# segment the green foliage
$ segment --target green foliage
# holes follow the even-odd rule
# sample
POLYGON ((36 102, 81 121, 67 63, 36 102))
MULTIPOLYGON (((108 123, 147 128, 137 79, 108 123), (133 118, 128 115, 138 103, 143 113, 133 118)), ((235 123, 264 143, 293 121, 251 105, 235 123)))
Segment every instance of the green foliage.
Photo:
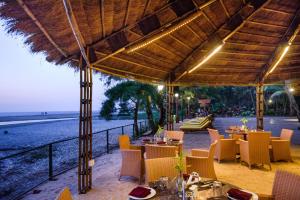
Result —
POLYGON ((175 167, 175 168, 180 175, 183 171, 184 169, 184 156, 182 151, 181 150, 176 158, 177 160, 175 167))

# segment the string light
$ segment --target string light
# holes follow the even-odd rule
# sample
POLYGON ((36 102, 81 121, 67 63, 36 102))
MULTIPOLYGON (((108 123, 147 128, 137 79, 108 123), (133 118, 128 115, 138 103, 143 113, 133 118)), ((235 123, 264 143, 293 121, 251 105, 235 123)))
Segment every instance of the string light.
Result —
POLYGON ((143 43, 135 45, 134 45, 127 50, 128 53, 131 53, 152 43, 170 34, 186 25, 194 20, 200 16, 201 12, 200 13, 188 20, 182 23, 177 26, 169 28, 170 30, 167 31, 161 34, 162 33, 158 33, 157 36, 157 37, 151 39, 150 37, 147 41, 147 38, 143 43), (159 35, 160 34, 162 35, 159 35))
POLYGON ((178 98, 179 96, 179 94, 177 93, 175 93, 175 97, 178 98))
POLYGON ((204 58, 204 59, 190 70, 189 69, 188 73, 192 73, 194 71, 209 60, 209 59, 219 51, 220 51, 220 50, 224 45, 224 41, 223 43, 214 49, 210 54, 205 57, 204 58))
POLYGON ((277 61, 273 66, 271 69, 268 73, 269 74, 273 72, 284 57, 288 51, 291 44, 292 43, 288 43, 288 47, 287 45, 277 61))

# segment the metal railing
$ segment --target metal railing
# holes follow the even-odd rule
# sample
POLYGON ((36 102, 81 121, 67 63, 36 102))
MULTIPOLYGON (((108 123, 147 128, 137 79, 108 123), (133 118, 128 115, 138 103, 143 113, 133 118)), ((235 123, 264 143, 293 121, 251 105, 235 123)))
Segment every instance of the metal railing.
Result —
MULTIPOLYGON (((78 137, 72 137, 36 147, 17 153, 0 158, 0 200, 16 199, 20 199, 27 193, 46 181, 55 181, 55 177, 78 166, 78 137)), ((144 133, 149 130, 149 127, 147 121, 138 122, 139 135, 134 137, 134 124, 125 125, 95 132, 93 134, 93 158, 98 157, 106 153, 110 153, 114 149, 118 147, 118 136, 121 134, 129 134, 133 140, 139 138, 144 133)))

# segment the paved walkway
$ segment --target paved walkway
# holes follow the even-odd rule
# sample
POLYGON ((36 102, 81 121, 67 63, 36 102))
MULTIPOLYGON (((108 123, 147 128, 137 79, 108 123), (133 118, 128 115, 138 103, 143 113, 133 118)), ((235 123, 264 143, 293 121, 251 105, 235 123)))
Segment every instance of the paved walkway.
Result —
MULTIPOLYGON (((119 151, 117 150, 111 154, 105 155, 96 159, 96 164, 93 169, 93 188, 88 194, 82 195, 77 195, 77 169, 73 169, 58 177, 56 181, 52 181, 44 184, 36 189, 42 191, 38 194, 29 193, 24 199, 32 200, 34 199, 53 200, 62 188, 66 186, 70 187, 75 199, 84 200, 102 200, 111 199, 122 200, 128 199, 127 195, 138 183, 134 180, 130 179, 118 181, 118 176, 120 167, 121 159, 119 151)), ((250 170, 245 166, 235 162, 227 162, 219 163, 215 162, 215 168, 218 179, 257 193, 270 194, 274 178, 275 172, 278 169, 282 169, 293 172, 300 175, 300 145, 293 145, 292 154, 294 161, 293 163, 281 162, 272 163, 272 172, 265 169, 254 169, 250 170)), ((281 128, 290 128, 296 130, 292 141, 296 144, 300 144, 298 139, 299 135, 298 124, 294 118, 267 118, 265 121, 266 130, 270 130, 274 131, 274 135, 278 135, 281 128)), ((191 148, 207 148, 209 145, 209 137, 206 131, 189 134, 185 134, 184 139, 185 140, 184 149, 187 154, 191 148)), ((214 123, 214 126, 222 131, 228 126, 240 123, 238 118, 217 118, 214 123)), ((250 123, 256 122, 251 118, 250 123)))

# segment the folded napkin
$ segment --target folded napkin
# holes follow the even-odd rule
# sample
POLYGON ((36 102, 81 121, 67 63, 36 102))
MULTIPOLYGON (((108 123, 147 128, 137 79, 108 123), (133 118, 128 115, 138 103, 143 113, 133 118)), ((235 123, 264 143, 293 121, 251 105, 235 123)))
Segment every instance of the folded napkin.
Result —
POLYGON ((227 192, 229 196, 234 198, 238 200, 250 200, 252 198, 252 194, 242 191, 238 189, 233 188, 231 189, 227 192))
POLYGON ((139 187, 134 188, 129 194, 131 196, 139 198, 143 198, 148 196, 151 192, 151 190, 150 189, 138 186, 139 187))
POLYGON ((159 142, 156 143, 158 144, 165 144, 167 143, 163 141, 159 141, 159 142))
POLYGON ((186 182, 189 178, 191 176, 188 174, 183 174, 183 178, 186 182))

